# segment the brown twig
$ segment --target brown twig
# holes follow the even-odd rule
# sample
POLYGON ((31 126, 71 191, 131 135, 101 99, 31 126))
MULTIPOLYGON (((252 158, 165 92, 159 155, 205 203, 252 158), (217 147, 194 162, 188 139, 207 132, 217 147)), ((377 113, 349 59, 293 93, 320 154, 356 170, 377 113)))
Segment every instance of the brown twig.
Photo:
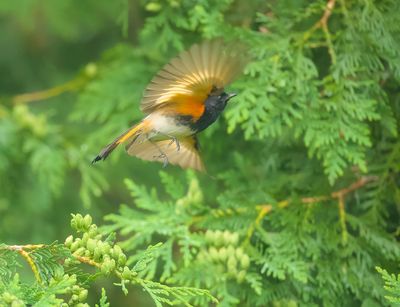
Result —
POLYGON ((101 266, 102 265, 98 263, 87 257, 79 256, 73 254, 73 257, 79 261, 79 262, 83 263, 100 268, 101 266))
POLYGON ((331 196, 333 198, 339 198, 340 194, 344 196, 362 187, 371 182, 374 182, 379 180, 379 177, 377 176, 364 176, 366 177, 362 177, 357 181, 352 184, 348 187, 332 193, 331 196))
POLYGON ((336 62, 336 54, 334 50, 331 34, 328 27, 328 21, 331 15, 336 3, 336 0, 328 0, 327 4, 326 4, 324 12, 322 16, 309 30, 304 33, 301 43, 303 45, 311 36, 317 29, 322 29, 323 32, 325 37, 327 47, 333 64, 337 63, 336 62))
POLYGON ((32 250, 44 247, 44 245, 42 244, 34 245, 31 244, 27 245, 15 245, 7 246, 4 248, 13 251, 17 251, 26 261, 34 274, 35 278, 39 284, 42 282, 39 272, 39 271, 35 263, 30 255, 30 251, 26 251, 28 250, 32 250))
POLYGON ((335 0, 329 0, 327 3, 324 13, 321 19, 320 20, 321 25, 327 24, 327 22, 332 13, 332 11, 335 5, 335 0))
MULTIPOLYGON (((376 176, 366 176, 361 178, 347 187, 333 192, 329 195, 322 196, 308 197, 304 197, 300 199, 300 202, 304 204, 309 204, 318 203, 334 199, 338 200, 339 213, 340 221, 342 229, 342 240, 343 244, 347 244, 347 231, 345 219, 345 196, 361 188, 367 184, 376 181, 380 178, 376 176)), ((255 229, 266 215, 273 210, 273 206, 270 204, 263 204, 256 207, 259 213, 256 219, 249 227, 247 233, 247 238, 245 244, 249 241, 255 230, 255 229)), ((277 205, 278 208, 284 208, 294 201, 289 199, 279 202, 277 205)))
POLYGON ((42 248, 46 245, 42 244, 28 244, 26 245, 15 245, 7 246, 7 249, 17 251, 23 249, 30 249, 28 250, 42 248))
POLYGON ((313 32, 314 33, 317 29, 325 27, 327 27, 328 20, 332 13, 336 0, 328 0, 327 4, 326 4, 324 12, 322 16, 309 30, 304 33, 303 38, 303 42, 304 42, 309 39, 309 38, 313 32))
MULTIPOLYGON (((18 252, 22 257, 23 257, 30 267, 38 283, 42 283, 38 268, 34 261, 30 255, 31 251, 37 249, 42 248, 46 246, 45 244, 28 244, 26 245, 8 245, 0 248, 18 252)), ((82 263, 83 263, 99 268, 101 268, 101 264, 98 263, 94 261, 87 257, 79 256, 72 254, 75 259, 82 263)))
MULTIPOLYGON (((299 200, 303 203, 306 204, 316 203, 333 199, 338 199, 341 197, 343 197, 352 192, 359 189, 367 184, 376 181, 380 178, 376 176, 364 176, 366 177, 361 177, 360 179, 353 183, 348 187, 333 192, 329 195, 324 196, 308 197, 304 197, 299 200)), ((289 199, 284 207, 288 205, 291 201, 290 199, 289 199)))
MULTIPOLYGON (((379 177, 375 176, 366 176, 361 178, 347 187, 333 192, 329 195, 300 198, 300 202, 304 204, 313 204, 336 199, 341 202, 338 202, 343 236, 341 241, 345 244, 347 241, 347 233, 345 219, 344 201, 346 195, 359 189, 371 182, 378 181, 379 177)), ((279 202, 276 206, 269 204, 263 204, 255 206, 255 209, 259 212, 254 222, 250 224, 247 231, 246 240, 244 241, 244 245, 248 244, 256 228, 267 214, 271 212, 275 208, 279 208, 281 209, 286 207, 294 201, 292 199, 288 199, 279 202)), ((213 210, 207 215, 194 216, 187 225, 193 225, 201 222, 210 217, 210 214, 215 217, 230 216, 237 214, 242 214, 250 210, 254 210, 254 207, 244 207, 246 208, 225 209, 227 210, 217 209, 213 210)))

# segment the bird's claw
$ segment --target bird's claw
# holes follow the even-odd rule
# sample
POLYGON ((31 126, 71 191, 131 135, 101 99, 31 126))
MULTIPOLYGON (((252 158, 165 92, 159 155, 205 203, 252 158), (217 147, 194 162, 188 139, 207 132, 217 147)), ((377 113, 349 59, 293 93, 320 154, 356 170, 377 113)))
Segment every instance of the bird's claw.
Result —
POLYGON ((166 154, 163 153, 157 156, 154 156, 154 158, 161 159, 163 159, 163 168, 167 168, 166 167, 169 163, 168 156, 167 158, 166 154))
POLYGON ((173 137, 172 136, 171 141, 168 146, 168 147, 172 145, 174 143, 176 143, 176 147, 178 152, 180 151, 180 144, 179 140, 175 137, 173 137))

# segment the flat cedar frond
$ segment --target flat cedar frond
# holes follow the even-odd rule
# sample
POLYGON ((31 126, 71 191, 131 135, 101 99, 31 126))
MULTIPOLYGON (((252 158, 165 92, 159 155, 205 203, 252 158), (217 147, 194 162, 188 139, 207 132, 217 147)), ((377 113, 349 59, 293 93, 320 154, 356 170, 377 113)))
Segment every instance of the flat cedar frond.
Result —
POLYGON ((52 244, 48 245, 32 250, 29 254, 32 259, 37 267, 42 281, 48 283, 52 277, 57 275, 62 274, 63 270, 62 264, 65 259, 71 256, 70 251, 62 244, 57 244, 57 241, 52 244))
POLYGON ((395 274, 389 274, 386 270, 379 267, 376 267, 376 269, 381 276, 385 283, 385 290, 390 294, 385 297, 390 301, 390 302, 396 304, 396 303, 400 303, 400 275, 397 275, 397 278, 395 274))
POLYGON ((16 269, 19 265, 16 258, 17 254, 10 250, 4 248, 5 246, 4 244, 0 244, 0 279, 2 283, 5 283, 9 281, 11 277, 15 274, 16 269))

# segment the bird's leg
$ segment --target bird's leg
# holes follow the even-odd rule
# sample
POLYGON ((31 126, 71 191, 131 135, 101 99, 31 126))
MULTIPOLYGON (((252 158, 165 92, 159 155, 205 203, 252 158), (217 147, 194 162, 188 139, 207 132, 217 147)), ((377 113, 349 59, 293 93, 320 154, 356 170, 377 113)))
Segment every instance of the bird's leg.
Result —
POLYGON ((180 143, 177 137, 167 134, 160 132, 156 132, 159 134, 170 139, 171 139, 171 141, 168 146, 171 146, 174 142, 176 145, 177 150, 179 153, 180 149, 180 143))
POLYGON ((172 136, 171 139, 171 141, 169 145, 168 146, 172 145, 175 141, 176 144, 176 146, 178 153, 180 150, 180 145, 179 140, 175 137, 172 136))
POLYGON ((155 146, 158 150, 160 154, 161 155, 155 156, 154 157, 154 158, 158 158, 163 159, 163 168, 165 168, 169 163, 168 157, 167 156, 160 148, 156 143, 150 140, 148 141, 155 146))

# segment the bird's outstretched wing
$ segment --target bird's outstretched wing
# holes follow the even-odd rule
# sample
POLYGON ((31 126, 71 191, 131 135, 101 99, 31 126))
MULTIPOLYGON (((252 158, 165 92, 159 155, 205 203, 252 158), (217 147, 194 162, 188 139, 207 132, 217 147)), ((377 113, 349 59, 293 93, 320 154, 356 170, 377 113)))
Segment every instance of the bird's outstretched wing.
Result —
POLYGON ((172 104, 190 104, 200 112, 202 111, 201 105, 205 100, 212 90, 221 91, 227 85, 242 71, 246 61, 244 56, 234 51, 232 47, 227 47, 222 40, 205 41, 198 45, 194 45, 187 51, 183 52, 163 67, 152 80, 146 89, 140 107, 143 112, 150 113, 159 108, 172 104))
POLYGON ((179 139, 179 151, 176 144, 170 140, 154 141, 146 140, 142 142, 133 142, 127 145, 126 149, 129 155, 135 156, 144 160, 153 161, 157 161, 163 163, 168 163, 179 166, 185 169, 188 168, 192 168, 199 171, 205 171, 205 168, 198 151, 198 142, 196 136, 192 136, 179 139))

